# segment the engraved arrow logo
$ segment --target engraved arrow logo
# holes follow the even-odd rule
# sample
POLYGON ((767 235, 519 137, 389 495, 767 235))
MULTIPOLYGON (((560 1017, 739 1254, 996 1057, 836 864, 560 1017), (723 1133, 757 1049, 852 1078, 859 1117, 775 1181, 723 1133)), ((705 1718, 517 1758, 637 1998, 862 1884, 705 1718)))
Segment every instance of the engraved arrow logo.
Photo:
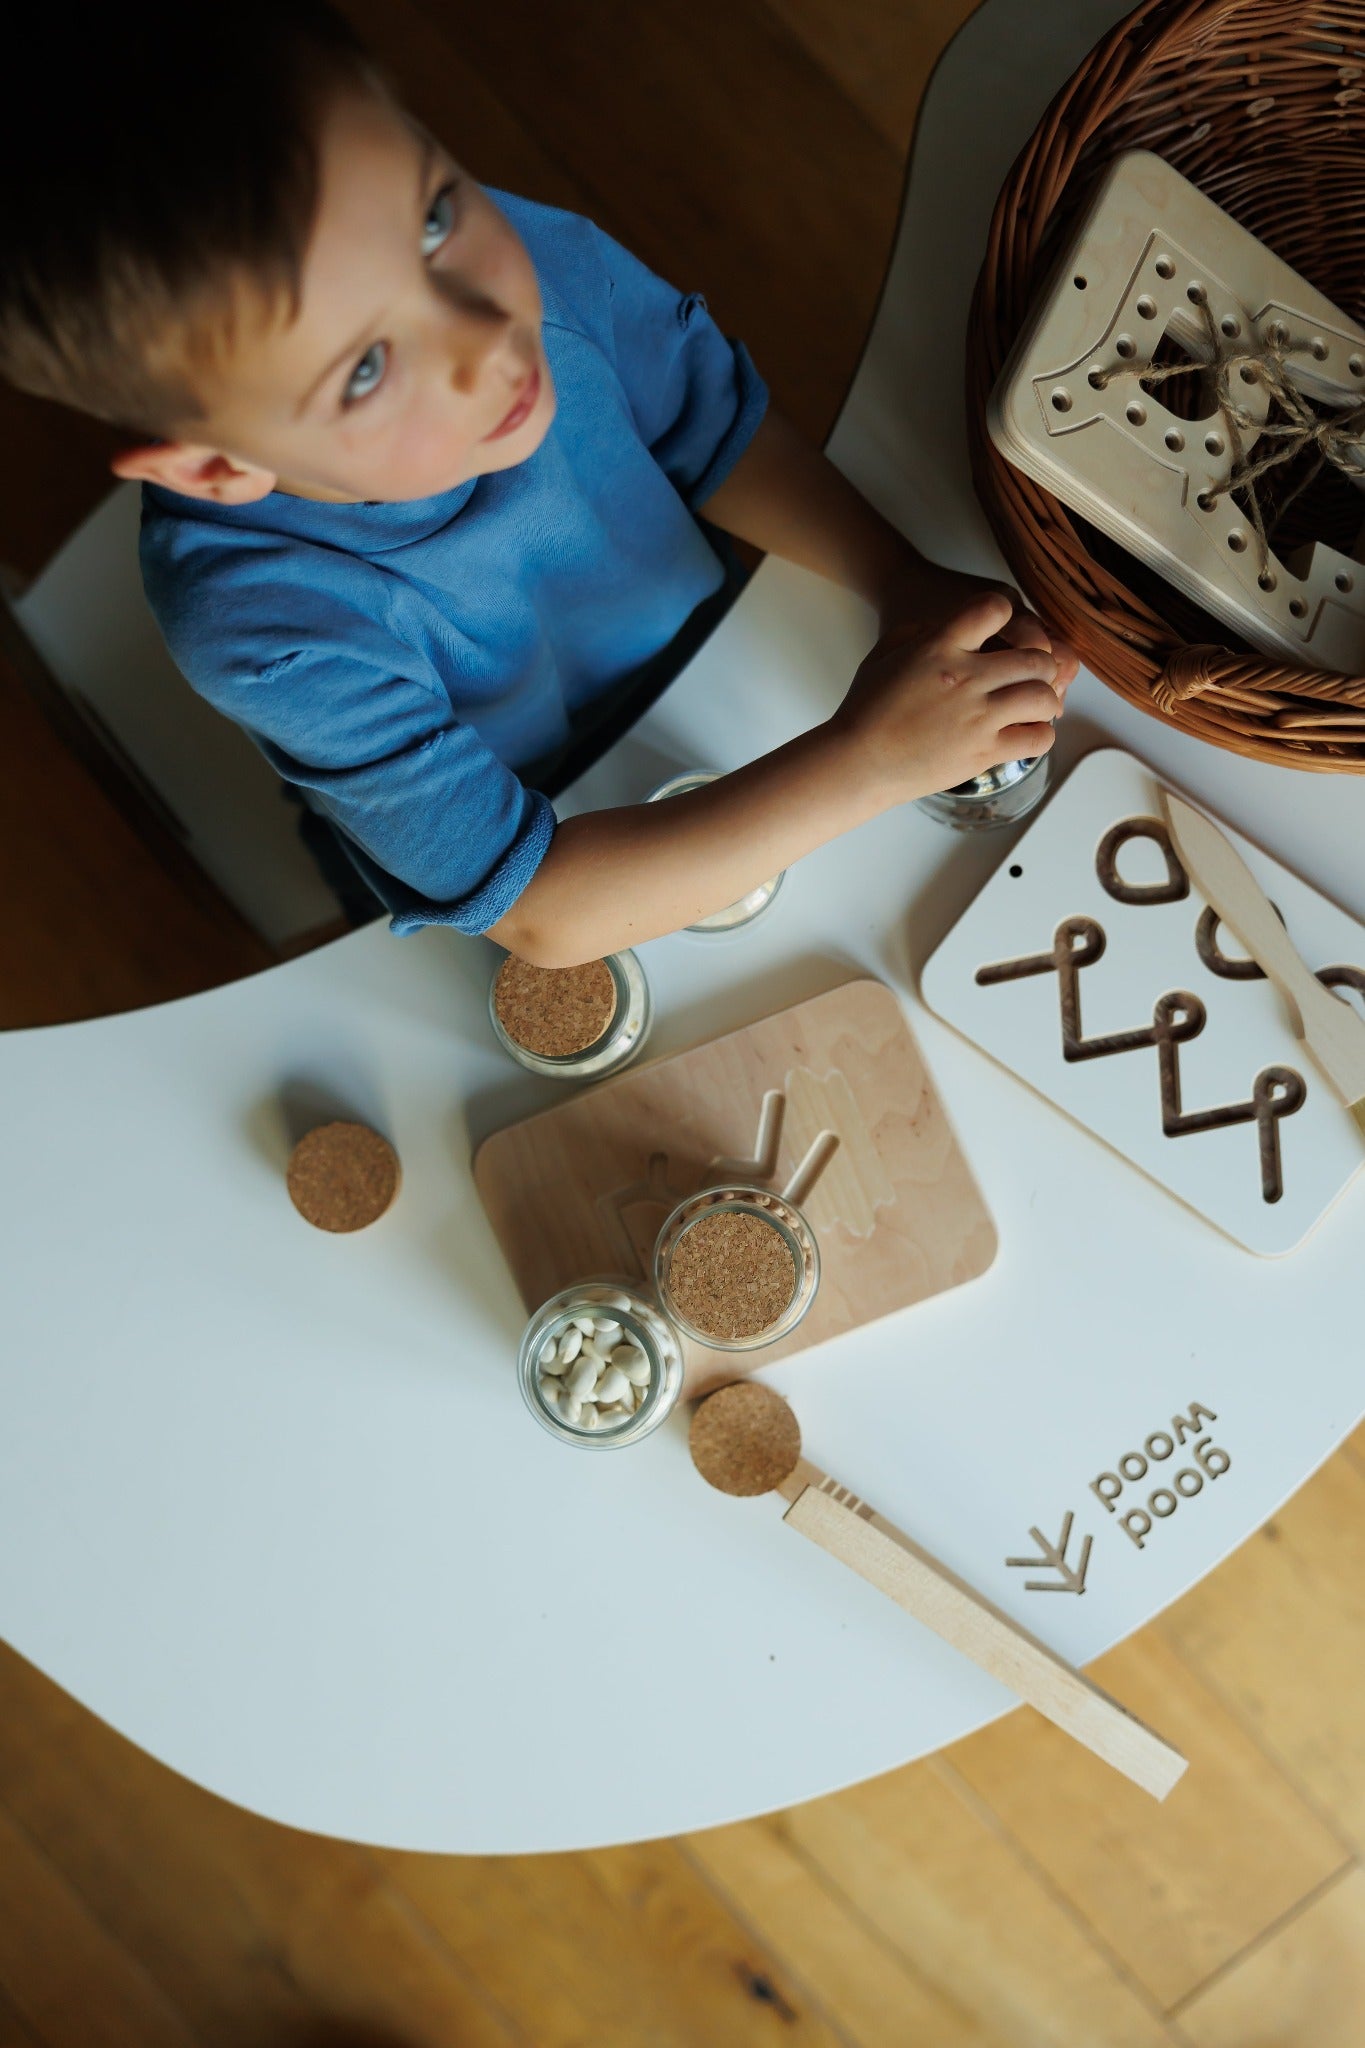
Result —
POLYGON ((1074 1520, 1073 1513, 1068 1511, 1064 1517, 1059 1538, 1056 1544, 1050 1543, 1036 1526, 1028 1531, 1042 1554, 1034 1557, 1009 1557, 1005 1561, 1008 1566, 1025 1568, 1040 1567, 1056 1570, 1059 1576, 1057 1580, 1034 1580, 1025 1582, 1025 1590, 1083 1593, 1093 1539, 1088 1534, 1083 1538, 1077 1565, 1068 1564, 1066 1557, 1074 1520))

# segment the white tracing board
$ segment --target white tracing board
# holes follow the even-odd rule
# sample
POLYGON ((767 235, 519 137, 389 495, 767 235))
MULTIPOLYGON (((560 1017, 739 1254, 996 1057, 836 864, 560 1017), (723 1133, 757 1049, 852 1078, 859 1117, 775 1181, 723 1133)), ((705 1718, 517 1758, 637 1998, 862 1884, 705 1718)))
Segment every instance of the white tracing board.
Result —
MULTIPOLYGON (((1162 824, 1159 780, 1135 756, 1105 748, 1084 758, 1016 845, 923 969, 922 994, 940 1017, 1234 1240, 1261 1256, 1283 1255, 1299 1245, 1365 1165, 1365 1139, 1291 1027, 1284 1001, 1220 924, 1180 866, 1162 824)), ((1228 831, 1310 967, 1345 1000, 1359 1006, 1365 994, 1365 928, 1235 832, 1228 831)))

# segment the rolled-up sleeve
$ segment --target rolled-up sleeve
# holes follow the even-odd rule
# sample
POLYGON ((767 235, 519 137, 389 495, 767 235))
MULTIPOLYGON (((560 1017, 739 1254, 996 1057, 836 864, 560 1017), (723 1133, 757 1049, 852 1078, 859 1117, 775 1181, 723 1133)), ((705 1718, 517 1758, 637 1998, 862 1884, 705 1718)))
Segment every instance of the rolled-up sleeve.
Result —
POLYGON ((610 307, 617 371, 642 438, 683 499, 696 510, 715 493, 747 448, 766 412, 769 394, 744 345, 723 335, 699 294, 681 294, 598 229, 600 251, 610 279, 610 307))
POLYGON ((513 771, 495 757, 470 727, 451 721, 389 753, 372 758, 325 762, 301 758, 263 733, 247 729, 280 775, 309 794, 310 801, 341 830, 354 863, 390 913, 393 932, 404 935, 434 923, 471 933, 485 932, 509 911, 534 876, 554 834, 555 816, 546 797, 523 786, 513 771))
POLYGON ((216 647, 213 661, 170 643, 196 690, 241 726, 277 771, 341 831, 355 864, 386 907, 398 935, 435 923, 476 934, 500 921, 531 881, 552 840, 556 818, 546 797, 526 787, 471 726, 457 719, 445 689, 401 668, 404 650, 374 619, 298 589, 277 593, 268 636, 288 649, 262 660, 263 633, 250 628, 254 607, 237 603, 243 629, 216 647))

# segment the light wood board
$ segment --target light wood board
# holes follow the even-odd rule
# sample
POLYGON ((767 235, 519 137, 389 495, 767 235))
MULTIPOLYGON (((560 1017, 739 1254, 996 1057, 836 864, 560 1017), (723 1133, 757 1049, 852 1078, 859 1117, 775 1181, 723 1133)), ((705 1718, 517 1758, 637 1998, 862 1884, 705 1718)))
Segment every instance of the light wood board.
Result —
POLYGON ((819 1241, 823 1276, 813 1307, 789 1337, 755 1352, 721 1353, 689 1345, 686 1387, 693 1394, 979 1276, 995 1257, 996 1231, 896 998, 882 983, 862 978, 686 1052, 629 1071, 487 1138, 474 1157, 474 1180, 529 1311, 574 1280, 602 1273, 649 1275, 653 1244, 668 1210, 698 1188, 731 1178, 784 1188, 804 1161, 827 1157, 822 1173, 802 1205, 819 1241))
POLYGON ((988 418, 991 436, 1005 457, 1257 646, 1280 659, 1357 672, 1365 658, 1365 581, 1357 561, 1319 539, 1288 560, 1273 553, 1264 566, 1251 521, 1226 487, 1240 446, 1253 462, 1266 454, 1262 431, 1271 407, 1266 384, 1243 362, 1230 371, 1235 397, 1253 422, 1236 437, 1208 391, 1204 418, 1185 419, 1166 402, 1187 379, 1143 385, 1160 343, 1168 336, 1192 363, 1261 350, 1277 339, 1286 350, 1285 375, 1307 398, 1349 409, 1365 390, 1365 332, 1247 230, 1155 154, 1135 150, 1118 159, 1106 176, 1011 352, 992 395, 988 418))
MULTIPOLYGON (((1162 850, 1161 786, 1145 765, 1120 749, 1101 749, 1078 765, 931 958, 921 978, 925 1000, 940 1016, 1238 1242, 1261 1255, 1283 1255, 1302 1241, 1365 1165, 1365 1146, 1353 1119, 1295 1035, 1284 1000, 1220 926, 1209 935, 1209 910, 1175 858, 1162 850), (1074 935, 1079 1032, 1066 1053, 1063 974, 1028 966, 1060 946, 1065 927, 1074 935), (1271 1068, 1290 1078, 1261 1086, 1283 1088, 1294 1109, 1260 1121, 1244 1115, 1271 1068), (1168 1052, 1155 1041, 1162 999, 1185 1015, 1168 1052), (1114 846, 1110 832, 1131 825, 1131 836, 1114 846), (1163 1070, 1179 1075, 1175 1103, 1163 1070), (1267 1192, 1267 1171, 1278 1175, 1279 1193, 1267 1192), (1151 1037, 1124 1050, 1113 1040, 1151 1037), (1220 1119, 1214 1128, 1197 1127, 1206 1114, 1220 1119), (1148 890, 1156 900, 1118 900, 1148 890), (1172 1108, 1180 1129, 1165 1129, 1172 1108)), ((1284 919, 1290 936, 1314 974, 1348 970, 1365 983, 1365 929, 1234 832, 1231 839, 1284 919)))

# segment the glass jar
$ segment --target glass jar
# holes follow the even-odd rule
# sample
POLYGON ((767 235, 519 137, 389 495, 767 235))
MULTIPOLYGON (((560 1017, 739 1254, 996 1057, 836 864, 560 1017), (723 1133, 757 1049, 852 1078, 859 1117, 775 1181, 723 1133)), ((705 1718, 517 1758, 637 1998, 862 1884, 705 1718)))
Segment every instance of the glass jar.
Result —
POLYGON ((1017 823, 1030 814, 1042 800, 1048 788, 1052 757, 1050 752, 1039 756, 1003 763, 945 791, 934 793, 917 800, 917 807, 933 819, 958 831, 989 830, 1017 823))
POLYGON ((609 1279, 580 1282, 555 1294, 533 1315, 522 1337, 518 1359, 518 1378, 524 1400, 540 1424, 560 1441, 590 1449, 612 1449, 635 1443, 656 1430, 676 1405, 682 1388, 683 1360, 679 1339, 655 1302, 634 1283, 609 1279), (634 1346, 646 1359, 650 1373, 633 1413, 600 1417, 591 1427, 583 1419, 589 1409, 598 1417, 597 1405, 588 1401, 575 1421, 563 1387, 570 1374, 546 1375, 543 1367, 551 1350, 557 1351, 582 1319, 619 1324, 621 1332, 613 1347, 634 1346), (562 1382, 557 1392, 546 1383, 557 1378, 562 1382))
POLYGON ((817 1292, 821 1272, 817 1240, 803 1214, 791 1203, 768 1190, 756 1186, 730 1184, 703 1190, 681 1202, 667 1219, 656 1242, 654 1257, 655 1283, 664 1312, 684 1335, 712 1350, 745 1352, 765 1346, 788 1334, 805 1316, 817 1292), (731 1338, 714 1335, 696 1326, 680 1309, 670 1282, 675 1259, 689 1231, 704 1219, 729 1214, 756 1216, 778 1233, 792 1257, 796 1280, 790 1301, 778 1317, 753 1334, 731 1338))
MULTIPOLYGON (((703 934, 732 931, 750 923, 768 907, 776 895, 785 877, 785 869, 771 879, 757 885, 734 903, 701 919, 685 928, 689 932, 703 934)), ((717 771, 688 771, 675 776, 652 791, 645 801, 652 803, 687 793, 719 779, 717 771)))
POLYGON ((533 1073, 570 1082, 605 1077, 624 1068, 641 1051, 652 1021, 652 1005, 648 984, 638 957, 632 950, 625 950, 605 957, 603 963, 611 975, 616 995, 615 1009, 605 1031, 589 1045, 577 1052, 555 1056, 539 1054, 520 1044, 505 1028, 497 1012, 496 990, 503 963, 499 963, 490 985, 488 1005, 492 1027, 500 1045, 515 1060, 533 1073))

